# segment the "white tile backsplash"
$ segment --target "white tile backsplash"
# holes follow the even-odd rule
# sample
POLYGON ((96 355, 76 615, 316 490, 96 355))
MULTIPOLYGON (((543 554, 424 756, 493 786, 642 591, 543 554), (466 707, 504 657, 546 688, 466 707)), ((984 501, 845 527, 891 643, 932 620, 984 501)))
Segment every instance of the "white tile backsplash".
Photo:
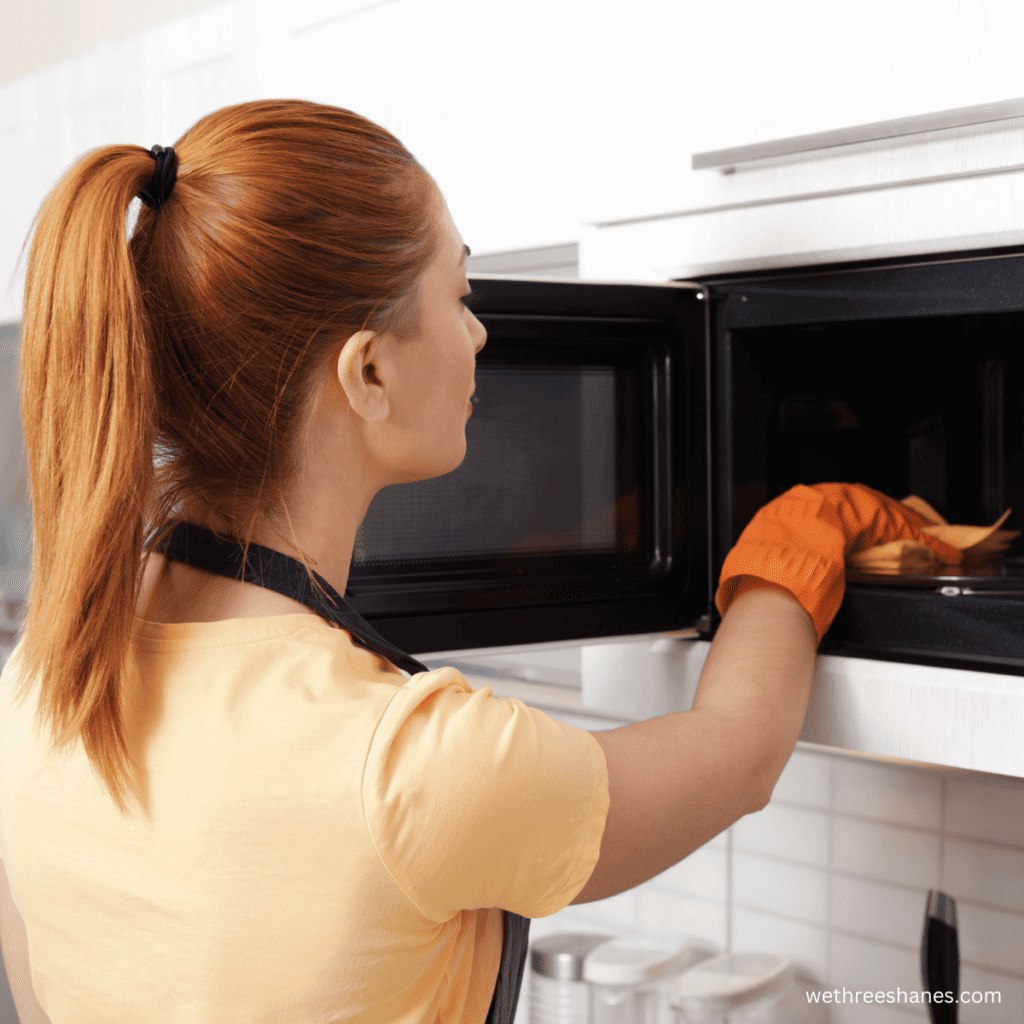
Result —
POLYGON ((724 951, 727 943, 727 904, 723 902, 713 902, 688 898, 668 890, 655 888, 649 884, 639 887, 639 917, 642 931, 646 934, 689 940, 713 953, 724 951))
POLYGON ((747 850, 790 859, 797 862, 823 867, 828 866, 828 813, 783 805, 770 802, 764 810, 742 817, 732 828, 736 850, 747 850))
POLYGON ((922 1018, 927 1018, 923 1008, 915 1008, 909 1001, 911 992, 921 991, 920 952, 834 932, 831 937, 831 967, 827 981, 829 987, 854 993, 872 992, 871 1006, 875 1009, 888 1003, 888 993, 893 993, 893 1000, 901 1000, 900 991, 907 993, 906 1011, 922 1018))
POLYGON ((588 930, 592 925, 596 931, 607 929, 619 934, 636 930, 640 923, 638 919, 638 903, 643 886, 639 886, 620 894, 601 900, 583 904, 570 904, 573 913, 581 919, 588 921, 588 930))
POLYGON ((969 773, 955 773, 947 779, 945 829, 949 833, 1024 847, 1024 780, 969 773))
POLYGON ((821 926, 827 925, 828 907, 828 872, 821 868, 814 868, 775 858, 769 858, 736 850, 733 856, 732 893, 734 905, 771 912, 821 926))
POLYGON ((730 830, 721 833, 706 843, 702 849, 727 849, 730 835, 730 830))
POLYGON ((836 815, 834 820, 833 867, 838 871, 872 879, 928 889, 939 885, 940 839, 936 833, 911 830, 864 820, 846 818, 836 815))
POLYGON ((852 760, 838 760, 835 766, 835 811, 841 814, 934 829, 939 829, 941 823, 942 778, 934 773, 852 760))
POLYGON ((791 958, 795 966, 816 979, 825 977, 827 972, 827 947, 828 933, 825 928, 783 918, 759 911, 734 906, 732 912, 732 950, 736 952, 772 952, 791 958))
POLYGON ((1004 974, 986 971, 968 966, 961 966, 961 990, 964 1000, 960 1005, 959 1024, 1019 1024, 1024 1018, 1024 979, 1004 974), (971 999, 981 999, 989 993, 998 994, 999 998, 984 1002, 965 1001, 969 992, 971 999))
POLYGON ((947 839, 945 845, 944 869, 942 887, 950 896, 1024 913, 1024 850, 956 839, 947 839))
POLYGON ((963 960, 975 966, 1009 972, 1024 976, 1024 914, 978 906, 961 900, 957 902, 957 913, 959 941, 963 960))
POLYGON ((724 904, 727 900, 727 848, 723 845, 705 845, 678 863, 650 880, 650 884, 672 891, 680 895, 688 895, 699 899, 715 901, 724 904))
POLYGON ((793 804, 828 810, 831 804, 831 788, 833 772, 833 759, 824 755, 796 750, 787 764, 777 782, 771 798, 773 803, 793 804))
POLYGON ((831 883, 831 919, 839 929, 862 937, 902 945, 915 949, 919 948, 922 938, 927 892, 834 873, 831 883))

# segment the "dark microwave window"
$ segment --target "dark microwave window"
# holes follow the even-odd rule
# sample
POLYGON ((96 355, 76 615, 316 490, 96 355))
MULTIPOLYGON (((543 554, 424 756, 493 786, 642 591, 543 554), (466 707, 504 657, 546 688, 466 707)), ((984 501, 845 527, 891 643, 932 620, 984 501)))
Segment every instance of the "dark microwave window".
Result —
POLYGON ((519 365, 477 366, 474 411, 466 425, 467 455, 455 471, 439 478, 386 488, 376 496, 355 539, 353 567, 365 570, 431 562, 540 557, 567 554, 629 553, 639 548, 635 471, 616 444, 622 398, 637 386, 629 370, 611 365, 538 366, 519 365))
POLYGON ((732 333, 728 355, 731 362, 733 536, 738 535, 760 506, 796 484, 842 481, 864 483, 896 498, 917 494, 952 523, 992 524, 1007 507, 1014 509, 1005 529, 1021 529, 1024 524, 1024 357, 1021 345, 1024 316, 1018 312, 779 326, 743 330, 732 333))

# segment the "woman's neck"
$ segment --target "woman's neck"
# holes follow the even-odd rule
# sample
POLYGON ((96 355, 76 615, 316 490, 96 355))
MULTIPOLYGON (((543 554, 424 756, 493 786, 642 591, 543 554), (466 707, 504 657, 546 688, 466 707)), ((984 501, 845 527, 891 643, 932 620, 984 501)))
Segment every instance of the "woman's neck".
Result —
MULTIPOLYGON (((154 553, 147 558, 136 614, 147 621, 170 623, 222 621, 228 619, 316 613, 298 601, 258 585, 212 574, 154 553)), ((322 489, 320 494, 307 492, 305 504, 296 502, 288 527, 257 526, 251 541, 306 563, 339 593, 345 593, 356 534, 373 494, 364 494, 359 502, 339 500, 337 491, 322 489)), ((214 516, 195 503, 185 503, 177 518, 244 541, 245 527, 233 527, 228 519, 214 516)))

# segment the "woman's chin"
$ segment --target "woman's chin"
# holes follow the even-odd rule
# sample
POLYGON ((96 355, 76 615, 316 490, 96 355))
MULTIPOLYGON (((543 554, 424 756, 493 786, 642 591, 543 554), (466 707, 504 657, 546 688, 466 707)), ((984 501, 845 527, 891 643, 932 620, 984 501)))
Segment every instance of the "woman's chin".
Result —
POLYGON ((435 456, 414 467, 410 467, 408 474, 394 482, 413 482, 437 478, 446 475, 459 467, 465 459, 467 449, 464 438, 460 448, 453 452, 446 458, 442 459, 435 456))

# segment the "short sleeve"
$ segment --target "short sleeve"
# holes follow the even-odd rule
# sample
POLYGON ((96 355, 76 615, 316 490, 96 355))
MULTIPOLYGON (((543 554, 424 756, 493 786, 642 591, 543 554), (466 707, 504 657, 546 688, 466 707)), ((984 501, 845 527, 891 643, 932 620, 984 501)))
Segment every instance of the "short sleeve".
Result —
POLYGON ((429 920, 445 921, 461 910, 499 907, 530 918, 548 916, 567 906, 583 887, 596 866, 609 805, 607 765, 601 747, 589 732, 556 720, 518 700, 496 697, 489 686, 475 691, 457 670, 448 668, 413 676, 388 705, 370 742, 362 786, 365 820, 380 858, 400 889, 429 920))

